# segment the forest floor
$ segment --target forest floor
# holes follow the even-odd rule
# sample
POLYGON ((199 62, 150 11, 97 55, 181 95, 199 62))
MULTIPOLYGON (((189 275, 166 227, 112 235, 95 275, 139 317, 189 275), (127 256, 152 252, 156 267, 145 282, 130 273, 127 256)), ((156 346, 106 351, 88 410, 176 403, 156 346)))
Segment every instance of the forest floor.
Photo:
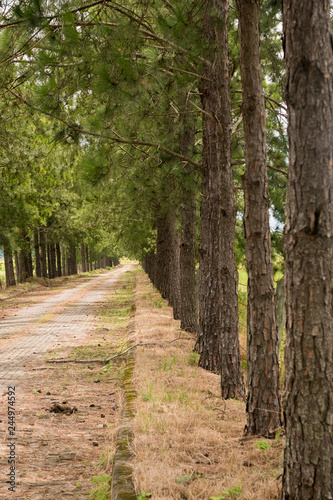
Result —
POLYGON ((220 397, 219 376, 197 368, 197 356, 193 351, 195 337, 180 329, 180 322, 173 319, 172 310, 155 289, 139 266, 125 265, 104 274, 94 273, 68 279, 56 278, 50 287, 26 285, 33 288, 7 300, 1 300, 7 291, 0 293, 0 361, 11 346, 38 336, 46 327, 54 334, 47 347, 32 347, 33 358, 25 360, 16 385, 16 493, 8 492, 8 422, 9 378, 4 369, 2 380, 5 385, 0 393, 0 499, 78 499, 105 500, 110 498, 109 489, 124 400, 122 389, 126 360, 122 357, 115 358, 107 366, 100 363, 51 363, 52 358, 84 360, 95 358, 106 358, 127 348, 129 340, 141 345, 135 349, 134 383, 137 395, 134 403, 136 411, 132 424, 134 439, 131 446, 133 477, 137 498, 218 500, 227 499, 278 499, 281 484, 283 436, 271 441, 259 437, 248 439, 243 437, 245 422, 245 403, 238 401, 223 401, 220 397), (43 312, 20 324, 20 314, 27 317, 24 311, 31 313, 38 304, 44 304, 43 312), (10 330, 8 320, 16 319, 15 329, 10 330), (45 305, 51 298, 55 303, 49 311, 45 305), (130 319, 134 301, 136 306, 135 318, 130 319), (61 293, 70 295, 61 302, 61 293), (1 324, 6 325, 6 331, 1 331, 1 324), (130 320, 134 329, 129 331, 130 320))

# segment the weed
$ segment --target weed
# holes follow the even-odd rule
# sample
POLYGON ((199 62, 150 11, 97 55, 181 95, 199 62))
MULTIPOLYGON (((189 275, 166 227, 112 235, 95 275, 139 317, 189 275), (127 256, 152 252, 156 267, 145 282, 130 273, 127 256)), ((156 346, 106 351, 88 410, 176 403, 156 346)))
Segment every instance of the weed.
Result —
POLYGON ((187 364, 190 366, 197 366, 200 356, 198 353, 192 352, 191 354, 187 356, 187 364))
POLYGON ((152 495, 153 494, 149 493, 143 491, 138 495, 137 500, 144 500, 148 499, 152 497, 152 495))
POLYGON ((242 360, 241 364, 242 368, 242 369, 245 373, 247 370, 247 360, 242 360))
POLYGON ((189 397, 184 388, 180 389, 178 396, 179 402, 186 405, 189 403, 189 397))
POLYGON ((175 478, 175 481, 180 484, 182 484, 186 486, 192 481, 198 479, 200 479, 204 477, 202 474, 193 474, 195 475, 191 475, 181 476, 177 478, 175 478))
POLYGON ((158 366, 158 370, 161 371, 168 371, 172 369, 172 367, 176 361, 176 357, 174 357, 170 360, 167 358, 163 359, 158 366))
POLYGON ((147 392, 143 394, 142 395, 143 400, 146 401, 150 401, 152 398, 153 383, 152 382, 148 388, 147 387, 147 392))
POLYGON ((162 298, 158 298, 153 301, 153 306, 156 307, 162 308, 163 306, 163 300, 162 298))
POLYGON ((105 474, 98 476, 94 476, 92 481, 94 486, 96 486, 95 489, 90 492, 89 499, 92 500, 109 500, 110 495, 111 477, 111 476, 107 474, 105 474))
POLYGON ((166 395, 164 398, 164 400, 168 402, 169 403, 171 403, 173 398, 172 399, 172 394, 168 391, 167 390, 165 391, 166 395))
POLYGON ((235 487, 231 488, 222 492, 222 493, 215 496, 210 497, 210 500, 220 500, 229 499, 234 500, 240 495, 243 493, 241 488, 239 487, 235 487))
POLYGON ((259 442, 256 445, 257 448, 261 450, 265 451, 270 448, 271 448, 271 445, 267 442, 263 440, 259 442))

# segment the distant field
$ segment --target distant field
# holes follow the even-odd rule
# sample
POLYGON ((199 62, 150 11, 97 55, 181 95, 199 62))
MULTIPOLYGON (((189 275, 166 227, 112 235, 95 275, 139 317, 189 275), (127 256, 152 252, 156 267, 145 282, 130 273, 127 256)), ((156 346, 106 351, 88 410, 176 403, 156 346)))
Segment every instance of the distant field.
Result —
POLYGON ((4 261, 2 256, 0 254, 0 280, 3 282, 5 278, 5 274, 4 261))

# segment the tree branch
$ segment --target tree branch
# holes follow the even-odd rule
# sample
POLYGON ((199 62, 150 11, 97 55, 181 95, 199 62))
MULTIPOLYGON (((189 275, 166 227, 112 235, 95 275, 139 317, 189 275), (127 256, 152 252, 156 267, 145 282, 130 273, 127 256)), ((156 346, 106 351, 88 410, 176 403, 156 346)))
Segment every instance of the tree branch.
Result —
POLYGON ((158 150, 160 150, 185 162, 191 164, 197 168, 201 170, 201 164, 197 162, 192 159, 164 147, 159 144, 146 141, 134 140, 128 140, 120 137, 112 136, 106 134, 102 134, 82 129, 76 126, 60 117, 48 112, 42 110, 34 106, 28 102, 21 96, 17 94, 10 89, 8 89, 9 92, 22 102, 28 106, 32 109, 49 117, 57 120, 61 122, 73 130, 82 134, 104 139, 110 140, 116 143, 133 145, 136 146, 145 146, 152 147, 158 150))

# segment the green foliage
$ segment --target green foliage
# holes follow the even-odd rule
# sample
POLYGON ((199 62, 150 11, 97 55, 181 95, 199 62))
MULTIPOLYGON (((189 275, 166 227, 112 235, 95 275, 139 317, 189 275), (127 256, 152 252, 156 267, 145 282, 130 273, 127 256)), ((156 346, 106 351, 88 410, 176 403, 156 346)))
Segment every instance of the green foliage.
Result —
POLYGON ((267 441, 261 440, 263 441, 261 441, 256 444, 256 448, 261 449, 259 450, 265 451, 272 447, 271 446, 267 441))

